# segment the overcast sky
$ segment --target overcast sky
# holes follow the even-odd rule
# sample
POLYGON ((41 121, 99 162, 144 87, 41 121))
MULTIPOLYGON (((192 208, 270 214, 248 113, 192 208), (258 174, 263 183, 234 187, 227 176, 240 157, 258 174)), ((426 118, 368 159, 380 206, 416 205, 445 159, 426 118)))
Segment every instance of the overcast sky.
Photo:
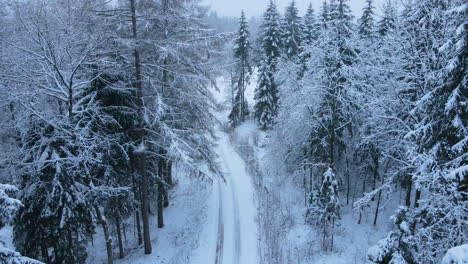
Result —
MULTIPOLYGON (((270 0, 202 0, 202 3, 211 7, 211 10, 217 11, 218 15, 227 16, 239 16, 242 9, 246 12, 247 17, 264 14, 263 13, 267 5, 270 0)), ((309 3, 312 2, 313 7, 317 12, 322 4, 322 0, 296 0, 296 3, 301 13, 304 13, 309 3)), ((360 17, 361 11, 365 4, 365 0, 350 0, 349 3, 352 10, 355 16, 360 17)), ((276 0, 278 7, 280 12, 283 13, 285 7, 291 0, 276 0)), ((375 0, 375 6, 379 9, 385 1, 383 0, 375 0)))

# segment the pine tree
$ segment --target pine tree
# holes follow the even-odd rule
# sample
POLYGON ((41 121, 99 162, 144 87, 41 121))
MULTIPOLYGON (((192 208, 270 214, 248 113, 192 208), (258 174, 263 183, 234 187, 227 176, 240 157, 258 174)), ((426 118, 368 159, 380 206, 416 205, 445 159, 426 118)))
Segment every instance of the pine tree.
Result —
POLYGON ((374 10, 373 1, 374 0, 366 0, 367 4, 363 10, 363 13, 361 17, 358 22, 359 22, 358 29, 359 34, 364 37, 368 37, 374 34, 375 30, 374 10))
POLYGON ((235 42, 234 56, 236 60, 235 78, 239 80, 236 83, 236 94, 233 103, 232 109, 229 118, 233 126, 236 126, 245 120, 249 113, 247 102, 245 98, 245 90, 253 70, 250 65, 250 33, 248 27, 248 23, 245 16, 244 11, 242 11, 239 26, 238 36, 235 42))
POLYGON ((339 190, 338 181, 332 168, 328 168, 323 175, 322 184, 315 197, 312 192, 309 202, 309 207, 306 213, 306 219, 309 224, 312 224, 318 227, 322 230, 323 237, 322 238, 324 251, 333 250, 334 238, 334 229, 339 225, 339 221, 341 218, 341 206, 339 202, 339 190))
POLYGON ((255 118, 259 121, 260 125, 263 129, 269 128, 273 125, 276 114, 277 116, 278 100, 278 88, 275 80, 274 75, 277 70, 277 60, 280 56, 282 47, 281 36, 282 35, 279 23, 280 21, 276 5, 272 0, 270 3, 263 17, 263 21, 261 26, 259 35, 264 58, 261 65, 260 65, 258 85, 255 91, 255 104, 254 108, 255 112, 255 118))
POLYGON ((300 48, 302 40, 302 34, 303 26, 301 22, 301 18, 299 16, 299 12, 297 8, 294 0, 287 6, 281 25, 282 37, 283 49, 286 56, 290 60, 295 57, 300 53, 300 48))

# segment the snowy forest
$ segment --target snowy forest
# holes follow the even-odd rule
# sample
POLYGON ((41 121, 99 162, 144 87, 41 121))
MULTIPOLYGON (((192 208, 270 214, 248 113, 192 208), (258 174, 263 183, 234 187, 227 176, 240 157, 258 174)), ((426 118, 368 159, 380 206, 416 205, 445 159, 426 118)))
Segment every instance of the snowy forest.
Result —
POLYGON ((199 0, 0 0, 0 264, 179 264, 308 264, 468 264, 468 2, 464 0, 383 0, 380 6, 374 0, 334 0, 314 1, 304 10, 293 0, 283 9, 273 0, 265 0, 262 17, 247 17, 243 10, 237 18, 219 15, 199 0), (350 9, 353 1, 366 3, 357 16, 350 9))

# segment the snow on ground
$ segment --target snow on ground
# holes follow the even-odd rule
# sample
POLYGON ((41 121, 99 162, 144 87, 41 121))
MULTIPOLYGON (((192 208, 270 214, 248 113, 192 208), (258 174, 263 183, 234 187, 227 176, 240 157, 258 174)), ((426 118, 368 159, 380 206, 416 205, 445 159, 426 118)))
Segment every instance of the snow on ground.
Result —
POLYGON ((465 244, 460 246, 449 249, 443 259, 441 264, 468 264, 468 244, 465 244))
MULTIPOLYGON (((217 146, 216 150, 224 179, 216 179, 217 185, 214 189, 214 193, 219 192, 212 196, 212 200, 218 198, 218 203, 212 201, 213 206, 210 210, 210 219, 215 219, 217 214, 217 220, 212 220, 207 228, 212 231, 205 231, 209 241, 210 246, 203 247, 197 250, 200 255, 206 254, 206 247, 210 253, 213 251, 213 245, 212 238, 217 236, 216 247, 216 252, 214 262, 199 262, 204 263, 228 264, 233 263, 258 263, 257 249, 258 247, 258 225, 256 221, 257 207, 254 198, 254 190, 252 179, 246 169, 245 162, 239 155, 233 146, 229 134, 225 132, 229 107, 226 107, 214 114, 219 119, 219 124, 216 128, 217 146)), ((230 102, 229 96, 230 92, 230 83, 223 78, 219 78, 218 84, 221 88, 219 92, 214 92, 214 97, 218 104, 226 106, 226 102, 230 102)))
POLYGON ((253 176, 257 194, 262 196, 257 198, 262 206, 259 210, 259 220, 261 241, 259 263, 299 263, 330 264, 343 264, 366 263, 366 251, 379 240, 385 236, 391 227, 389 219, 400 202, 400 192, 393 193, 388 196, 383 195, 377 227, 373 226, 373 219, 376 201, 371 202, 370 206, 366 208, 362 223, 357 225, 359 212, 351 208, 352 200, 348 206, 343 198, 341 202, 343 207, 341 225, 335 238, 335 251, 326 253, 321 252, 321 235, 314 228, 304 223, 305 205, 306 199, 302 187, 302 178, 296 175, 292 175, 284 170, 277 171, 278 166, 272 166, 266 147, 269 142, 268 132, 259 131, 254 121, 247 121, 234 130, 231 137, 242 157, 247 160, 248 169, 253 176))
MULTIPOLYGON (((132 222, 127 223, 127 239, 126 244, 127 248, 131 248, 124 259, 120 260, 116 260, 116 263, 127 264, 151 264, 168 263, 166 264, 198 263, 192 261, 193 250, 199 247, 204 241, 199 239, 203 226, 206 226, 208 219, 208 209, 211 205, 209 203, 212 191, 211 182, 206 179, 199 179, 195 177, 191 177, 187 174, 180 171, 173 178, 177 180, 174 187, 170 192, 170 206, 165 209, 165 226, 161 229, 157 229, 157 219, 154 214, 150 219, 150 226, 153 251, 151 255, 144 255, 144 251, 142 246, 137 246, 135 233, 132 222)), ((86 263, 93 264, 107 263, 104 239, 102 232, 98 227, 98 232, 94 239, 94 244, 89 247, 90 253, 86 263)), ((117 248, 114 248, 114 254, 117 254, 117 248)), ((156 209, 152 207, 152 212, 155 213, 156 209)), ((197 262, 200 264, 209 262, 197 262)))

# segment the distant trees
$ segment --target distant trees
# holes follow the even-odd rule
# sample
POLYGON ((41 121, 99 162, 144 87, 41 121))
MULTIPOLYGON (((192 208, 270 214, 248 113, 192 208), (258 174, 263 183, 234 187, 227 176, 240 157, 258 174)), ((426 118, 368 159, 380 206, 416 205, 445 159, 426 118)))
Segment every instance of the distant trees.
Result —
POLYGON ((303 27, 301 19, 299 16, 299 11, 296 6, 294 0, 287 6, 287 7, 283 18, 281 22, 281 26, 283 47, 284 53, 288 59, 292 59, 300 53, 300 49, 303 36, 303 27))
POLYGON ((233 126, 236 126, 245 120, 249 115, 249 110, 245 94, 246 87, 249 82, 252 72, 251 60, 250 55, 251 51, 250 40, 250 33, 248 27, 248 23, 245 16, 244 11, 242 11, 239 23, 239 28, 237 37, 235 41, 234 55, 236 67, 235 68, 234 78, 235 88, 232 108, 229 119, 233 126))

